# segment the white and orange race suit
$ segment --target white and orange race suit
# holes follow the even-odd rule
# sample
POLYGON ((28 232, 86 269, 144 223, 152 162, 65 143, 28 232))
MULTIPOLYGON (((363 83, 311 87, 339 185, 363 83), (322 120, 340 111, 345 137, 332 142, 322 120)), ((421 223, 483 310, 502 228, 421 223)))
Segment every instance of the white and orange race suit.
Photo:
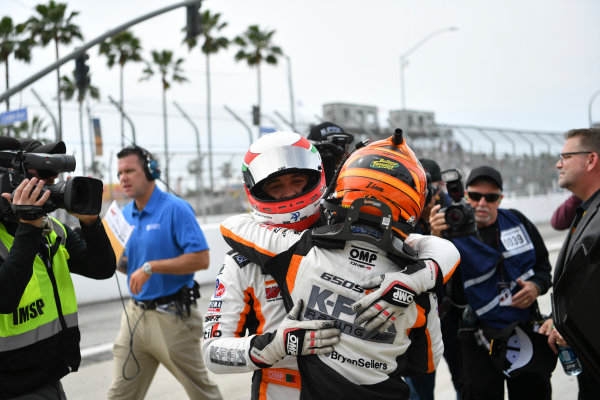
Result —
MULTIPOLYGON (((353 323, 357 315, 350 306, 369 292, 360 284, 382 274, 400 271, 403 263, 370 243, 355 241, 330 244, 312 239, 311 231, 298 232, 255 222, 249 214, 227 218, 220 228, 226 241, 235 250, 229 253, 217 278, 215 291, 205 318, 204 352, 206 363, 214 373, 254 372, 252 398, 298 398, 301 387, 301 398, 377 398, 388 399, 408 398, 408 388, 400 377, 434 370, 443 352, 435 286, 415 297, 413 301, 385 332, 365 331, 364 327, 353 323), (304 301, 301 319, 333 319, 342 332, 340 343, 334 346, 335 350, 330 355, 306 356, 295 358, 287 357, 270 368, 260 370, 250 359, 249 352, 253 335, 275 330, 293 303, 300 299, 304 301)), ((421 259, 433 259, 438 268, 434 271, 419 267, 405 269, 413 282, 420 279, 444 284, 460 262, 458 251, 449 241, 440 238, 413 234, 405 241, 421 259)))

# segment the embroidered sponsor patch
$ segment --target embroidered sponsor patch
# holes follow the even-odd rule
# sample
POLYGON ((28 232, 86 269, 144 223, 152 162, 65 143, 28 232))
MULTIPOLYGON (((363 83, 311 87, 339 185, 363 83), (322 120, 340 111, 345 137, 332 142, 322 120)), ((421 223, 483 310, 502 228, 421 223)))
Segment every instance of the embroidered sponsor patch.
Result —
POLYGON ((245 354, 245 350, 224 348, 225 347, 212 346, 210 349, 210 358, 211 362, 221 365, 234 366, 246 366, 245 354))
POLYGON ((219 323, 218 323, 214 325, 205 329, 203 335, 204 339, 207 339, 215 337, 220 337, 222 334, 220 330, 218 329, 219 325, 219 323))
POLYGON ((225 292, 225 285, 218 279, 216 279, 215 293, 214 297, 217 298, 221 297, 225 292))
POLYGON ((221 316, 221 314, 209 314, 204 317, 205 322, 217 322, 220 320, 221 316))
POLYGON ((228 253, 240 268, 242 268, 251 262, 248 258, 241 254, 232 251, 228 253))
POLYGON ((221 300, 211 300, 209 303, 208 310, 206 311, 211 312, 221 312, 222 302, 221 300))
POLYGON ((351 244, 348 258, 350 262, 350 265, 367 270, 371 270, 375 266, 375 262, 378 257, 376 251, 371 250, 360 247, 351 244))
POLYGON ((275 281, 274 280, 270 280, 265 282, 265 296, 268 302, 280 300, 282 300, 281 292, 279 287, 275 281))

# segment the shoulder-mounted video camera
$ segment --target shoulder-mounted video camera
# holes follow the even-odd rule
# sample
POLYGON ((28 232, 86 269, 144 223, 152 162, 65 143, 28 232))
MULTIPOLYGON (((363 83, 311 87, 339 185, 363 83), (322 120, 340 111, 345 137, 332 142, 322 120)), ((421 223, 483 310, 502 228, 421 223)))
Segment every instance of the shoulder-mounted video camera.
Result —
MULTIPOLYGON (((12 193, 24 179, 31 176, 27 171, 31 169, 42 170, 49 170, 57 173, 66 172, 71 172, 75 170, 76 162, 74 156, 63 154, 28 153, 21 150, 5 150, 0 152, 0 193, 12 193)), ((48 213, 60 208, 76 214, 97 215, 101 212, 103 184, 101 180, 87 177, 73 177, 66 181, 51 185, 45 185, 44 189, 51 191, 50 197, 42 207, 43 212, 48 213)), ((16 141, 19 147, 20 142, 16 141)))
POLYGON ((444 214, 445 220, 449 227, 447 230, 442 231, 442 236, 447 239, 474 235, 477 231, 474 209, 464 200, 464 186, 462 182, 462 177, 460 173, 457 169, 449 169, 441 172, 442 180, 445 182, 447 191, 452 203, 447 207, 440 209, 439 212, 444 214))

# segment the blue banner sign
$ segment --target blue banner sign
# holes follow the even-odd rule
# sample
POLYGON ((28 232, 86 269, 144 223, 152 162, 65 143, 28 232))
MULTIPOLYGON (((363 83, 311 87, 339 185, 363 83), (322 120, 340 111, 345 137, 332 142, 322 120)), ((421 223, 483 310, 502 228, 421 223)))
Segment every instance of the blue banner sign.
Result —
POLYGON ((11 125, 17 122, 27 121, 27 108, 22 108, 24 109, 19 109, 5 112, 0 114, 0 125, 11 125))

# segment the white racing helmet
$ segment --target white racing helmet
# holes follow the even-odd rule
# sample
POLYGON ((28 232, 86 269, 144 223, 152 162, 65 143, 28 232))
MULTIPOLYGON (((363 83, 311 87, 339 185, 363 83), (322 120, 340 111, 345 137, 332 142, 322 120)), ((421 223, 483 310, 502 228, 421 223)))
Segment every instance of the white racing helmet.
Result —
POLYGON ((309 228, 318 220, 320 200, 326 188, 324 172, 320 155, 316 148, 304 137, 299 134, 291 132, 275 132, 263 136, 251 144, 245 156, 242 171, 246 192, 256 220, 272 225, 283 226, 299 231, 309 228), (264 183, 269 179, 289 173, 306 173, 310 179, 301 194, 288 198, 275 199, 265 193, 263 189, 264 183))

